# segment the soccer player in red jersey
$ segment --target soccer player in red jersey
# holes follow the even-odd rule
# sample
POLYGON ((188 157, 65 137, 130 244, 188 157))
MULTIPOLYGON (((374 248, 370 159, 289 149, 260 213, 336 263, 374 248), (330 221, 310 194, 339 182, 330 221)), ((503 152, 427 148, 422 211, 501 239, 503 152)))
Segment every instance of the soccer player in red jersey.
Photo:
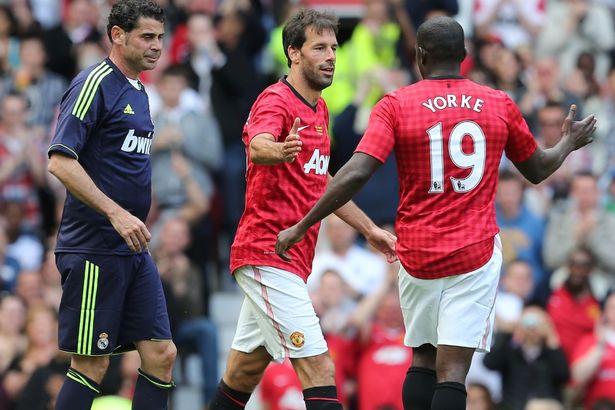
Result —
MULTIPOLYGON (((330 145, 328 133, 328 112, 320 92, 332 83, 335 63, 337 18, 311 10, 302 10, 289 19, 283 31, 283 43, 290 68, 288 76, 263 91, 254 104, 244 127, 243 138, 247 153, 247 178, 246 205, 231 250, 231 270, 245 297, 224 375, 211 405, 215 409, 243 409, 271 360, 280 361, 289 356, 301 383, 307 410, 342 409, 336 394, 334 366, 307 291, 306 279, 310 272, 318 229, 318 225, 306 230, 304 243, 291 251, 293 262, 280 260, 275 252, 276 235, 280 230, 300 220, 324 192, 329 178, 328 171, 330 145)), ((361 232, 372 245, 386 254, 390 262, 395 259, 395 236, 377 226, 351 202, 338 210, 337 215, 361 232)))
POLYGON ((536 144, 518 108, 506 94, 474 83, 459 76, 460 65, 465 56, 463 29, 454 19, 439 16, 422 24, 418 30, 416 59, 424 80, 386 95, 373 110, 368 127, 352 158, 336 175, 325 194, 300 222, 279 234, 275 251, 284 259, 309 228, 350 199, 394 150, 397 159, 401 198, 396 223, 397 253, 402 265, 399 276, 401 306, 406 328, 405 344, 413 348, 413 360, 405 381, 402 394, 405 409, 465 410, 466 393, 464 383, 473 353, 489 349, 493 325, 493 309, 502 258, 494 205, 499 165, 503 151, 529 181, 536 184, 554 172, 571 152, 591 142, 596 120, 590 116, 581 121, 573 121, 576 107, 572 106, 562 128, 562 138, 554 148, 542 150, 536 144))

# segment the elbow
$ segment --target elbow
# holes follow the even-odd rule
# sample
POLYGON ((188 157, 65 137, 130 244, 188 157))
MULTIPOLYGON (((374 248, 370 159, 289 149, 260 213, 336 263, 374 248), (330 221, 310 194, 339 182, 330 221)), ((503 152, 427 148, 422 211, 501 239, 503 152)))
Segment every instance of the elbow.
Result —
POLYGON ((57 155, 51 155, 48 162, 47 167, 48 172, 53 175, 57 177, 57 174, 59 170, 59 166, 58 162, 57 155))

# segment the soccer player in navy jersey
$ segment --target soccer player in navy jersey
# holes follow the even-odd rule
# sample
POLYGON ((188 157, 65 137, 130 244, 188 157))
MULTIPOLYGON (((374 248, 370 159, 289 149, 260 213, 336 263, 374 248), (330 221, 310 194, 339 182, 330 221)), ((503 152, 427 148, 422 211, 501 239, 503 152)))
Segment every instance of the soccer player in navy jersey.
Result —
POLYGON ((439 16, 427 21, 418 29, 416 59, 424 80, 386 95, 374 108, 366 131, 353 156, 332 180, 326 193, 300 222, 279 234, 275 251, 284 259, 288 259, 287 250, 301 239, 309 228, 350 199, 395 149, 401 197, 396 224, 398 256, 402 266, 399 275, 400 299, 406 327, 405 345, 413 348, 413 362, 407 374, 402 393, 405 410, 463 410, 466 406, 465 380, 474 350, 488 351, 494 323, 493 309, 502 259, 501 245, 495 220, 494 199, 500 160, 504 152, 528 180, 536 184, 553 173, 571 152, 591 142, 597 120, 591 115, 581 121, 574 121, 575 109, 573 105, 562 127, 562 138, 555 147, 543 150, 538 147, 517 107, 506 94, 474 83, 459 76, 460 65, 465 56, 463 29, 454 19, 439 16))
POLYGON ((108 367, 109 355, 137 349, 142 360, 132 406, 136 410, 166 409, 169 392, 172 387, 171 374, 176 352, 171 336, 166 304, 158 272, 146 246, 151 236, 144 223, 151 203, 151 177, 150 152, 153 130, 147 95, 137 76, 143 71, 154 69, 161 54, 165 18, 162 9, 151 0, 120 0, 111 9, 107 29, 112 48, 109 57, 77 75, 62 99, 57 129, 48 151, 50 158, 48 168, 68 189, 57 240, 56 263, 62 276, 63 293, 59 313, 59 348, 72 354, 71 365, 56 403, 56 410, 88 410, 100 390, 99 385, 108 367))
MULTIPOLYGON (((243 140, 246 146, 247 161, 247 185, 245 206, 231 250, 231 270, 245 297, 225 372, 210 407, 214 409, 242 410, 271 360, 281 361, 289 357, 301 383, 307 410, 341 410, 342 406, 337 397, 334 366, 307 291, 306 280, 310 273, 318 229, 317 225, 305 233, 305 241, 292 252, 293 262, 282 261, 275 253, 276 234, 284 227, 296 222, 307 212, 325 190, 329 178, 328 169, 330 146, 328 131, 328 111, 320 92, 333 82, 335 62, 337 18, 312 10, 301 10, 290 18, 283 29, 283 42, 290 70, 288 75, 262 92, 254 104, 243 130, 243 140)), ((349 203, 336 214, 361 232, 369 242, 393 260, 395 256, 395 236, 377 226, 353 204, 349 203)))

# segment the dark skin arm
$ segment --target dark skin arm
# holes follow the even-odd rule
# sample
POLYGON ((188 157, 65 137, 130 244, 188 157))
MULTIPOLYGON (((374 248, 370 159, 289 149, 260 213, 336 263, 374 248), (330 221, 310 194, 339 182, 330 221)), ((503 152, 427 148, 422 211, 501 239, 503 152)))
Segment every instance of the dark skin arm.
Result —
POLYGON ((291 247, 302 239, 304 235, 310 227, 345 204, 360 190, 382 163, 369 155, 362 153, 355 153, 352 157, 338 172, 329 184, 327 190, 323 196, 302 220, 293 226, 279 233, 276 245, 276 252, 283 260, 290 261, 290 256, 285 252, 291 247))
POLYGON ((546 149, 537 148, 530 158, 525 161, 519 163, 515 163, 516 168, 521 172, 524 177, 534 184, 538 184, 555 172, 559 168, 570 153, 592 142, 593 140, 593 134, 596 129, 596 119, 593 114, 580 121, 573 121, 576 114, 576 106, 573 104, 562 126, 562 138, 554 147, 546 149))

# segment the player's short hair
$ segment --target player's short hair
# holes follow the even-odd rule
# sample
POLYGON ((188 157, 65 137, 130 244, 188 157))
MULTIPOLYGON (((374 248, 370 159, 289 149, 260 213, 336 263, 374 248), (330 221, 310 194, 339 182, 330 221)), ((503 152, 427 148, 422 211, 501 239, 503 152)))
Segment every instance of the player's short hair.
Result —
POLYGON ((151 18, 163 23, 165 22, 165 17, 163 9, 151 0, 119 0, 111 9, 108 21, 107 30, 107 34, 110 41, 112 41, 111 34, 111 30, 113 26, 117 26, 128 32, 132 31, 137 25, 138 20, 142 17, 147 18, 151 18))
POLYGON ((298 49, 302 47, 306 40, 306 32, 307 28, 312 28, 316 33, 320 34, 326 30, 332 31, 337 35, 339 22, 337 17, 331 14, 310 9, 302 9, 288 19, 283 29, 282 37, 284 50, 287 60, 288 67, 292 66, 288 51, 289 46, 298 49))
POLYGON ((444 16, 439 16, 430 19, 423 23, 419 28, 417 32, 417 46, 422 48, 435 60, 439 62, 455 62, 460 63, 465 57, 464 31, 460 24, 452 18, 444 16))

